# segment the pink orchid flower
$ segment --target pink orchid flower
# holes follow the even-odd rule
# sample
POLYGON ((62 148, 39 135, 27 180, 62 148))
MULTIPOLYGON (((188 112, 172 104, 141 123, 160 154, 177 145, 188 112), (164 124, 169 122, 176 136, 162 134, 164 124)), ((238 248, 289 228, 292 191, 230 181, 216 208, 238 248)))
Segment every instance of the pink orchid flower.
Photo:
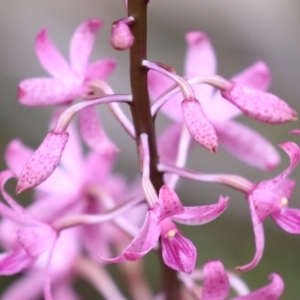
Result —
MULTIPOLYGON (((55 219, 49 217, 49 208, 52 212, 51 215, 57 218, 69 213, 90 213, 95 214, 100 213, 117 203, 127 198, 127 192, 126 181, 124 177, 118 174, 113 174, 112 169, 116 158, 116 154, 103 154, 93 151, 84 156, 78 135, 74 126, 69 126, 69 139, 61 158, 60 163, 48 179, 35 188, 36 196, 36 200, 34 208, 28 207, 31 214, 40 220, 50 222, 54 222, 55 219), (106 197, 116 202, 105 204, 106 197)), ((80 233, 84 242, 82 244, 93 259, 99 260, 97 253, 99 249, 104 253, 110 255, 110 245, 116 245, 116 240, 121 244, 124 240, 124 234, 117 229, 112 224, 106 223, 101 224, 87 225, 80 229, 80 233)), ((19 176, 22 171, 22 167, 32 154, 33 150, 27 147, 17 140, 13 140, 8 146, 5 155, 5 159, 7 166, 19 176)), ((128 214, 124 222, 138 224, 142 223, 136 209, 128 214)), ((135 186, 132 190, 133 196, 141 193, 135 186)))
MULTIPOLYGON (((243 161, 255 167, 270 170, 277 166, 280 160, 279 155, 274 146, 258 133, 247 127, 233 120, 236 117, 242 113, 238 108, 226 100, 224 100, 219 92, 215 93, 212 86, 200 84, 193 85, 195 95, 200 102, 206 116, 213 125, 216 131, 219 143, 227 150, 243 161)), ((185 62, 185 79, 191 79, 205 75, 213 75, 216 71, 216 60, 214 51, 209 40, 205 34, 194 30, 186 35, 186 39, 188 47, 185 62)), ((270 73, 266 65, 262 62, 258 62, 236 76, 232 80, 253 89, 264 91, 268 88, 270 81, 270 73)), ((172 81, 168 78, 162 75, 157 72, 149 71, 149 90, 153 99, 157 99, 166 90, 172 86, 172 81)), ((183 122, 181 106, 182 98, 177 94, 162 107, 162 111, 173 120, 177 122, 183 122)))
POLYGON ((118 256, 114 258, 101 258, 106 261, 111 262, 118 263, 126 261, 133 261, 137 260, 154 248, 160 236, 161 238, 162 256, 165 263, 173 269, 187 273, 191 273, 195 267, 197 253, 195 247, 192 242, 183 236, 173 222, 174 221, 184 224, 193 225, 199 225, 207 223, 215 219, 226 209, 227 205, 228 199, 221 196, 218 204, 204 206, 190 207, 183 207, 178 197, 174 191, 167 186, 163 186, 160 190, 159 195, 159 202, 149 209, 146 215, 145 222, 137 235, 124 251, 118 256))
MULTIPOLYGON (((116 64, 113 59, 106 59, 97 61, 91 64, 87 64, 93 48, 96 33, 102 25, 102 21, 98 19, 90 19, 79 26, 73 35, 70 45, 70 66, 52 43, 48 37, 46 29, 41 30, 36 39, 36 53, 41 64, 44 68, 54 78, 34 78, 23 80, 19 85, 19 102, 25 105, 32 106, 42 106, 68 104, 93 92, 92 84, 100 80, 104 80, 114 69, 116 64)), ((99 151, 115 152, 117 148, 107 137, 102 127, 95 107, 89 107, 82 110, 79 114, 79 122, 80 128, 83 138, 87 145, 99 151), (100 144, 105 141, 105 150, 100 144)))
MULTIPOLYGON (((210 261, 204 265, 203 270, 203 274, 200 279, 203 279, 203 285, 200 300, 225 300, 230 298, 228 298, 230 291, 230 283, 228 275, 221 262, 219 261, 210 261)), ((234 300, 278 300, 283 293, 284 287, 284 283, 280 276, 272 272, 269 277, 271 281, 268 285, 249 293, 245 293, 244 290, 242 295, 229 299, 234 300)), ((194 289, 197 285, 193 280, 198 279, 195 273, 190 275, 184 275, 192 278, 192 282, 188 281, 187 288, 190 290, 194 289)))
POLYGON ((255 255, 252 261, 248 264, 237 268, 240 270, 245 271, 255 267, 258 263, 262 256, 264 245, 264 232, 262 223, 268 215, 284 230, 292 234, 300 234, 300 209, 293 209, 288 207, 289 201, 290 198, 295 185, 295 181, 287 178, 298 164, 300 160, 300 150, 297 144, 290 142, 285 142, 279 146, 288 154, 290 161, 289 167, 273 179, 267 180, 254 185, 252 189, 248 193, 247 197, 250 208, 251 215, 255 237, 256 251, 255 255))

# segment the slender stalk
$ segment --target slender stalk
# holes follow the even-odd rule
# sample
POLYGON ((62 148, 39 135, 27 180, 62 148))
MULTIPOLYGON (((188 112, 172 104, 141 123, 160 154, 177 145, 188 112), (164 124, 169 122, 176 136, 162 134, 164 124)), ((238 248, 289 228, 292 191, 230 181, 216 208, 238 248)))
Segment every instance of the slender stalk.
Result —
MULTIPOLYGON (((130 104, 133 121, 136 137, 137 146, 139 149, 140 139, 140 135, 145 132, 148 136, 150 160, 150 179, 157 193, 163 184, 163 174, 157 170, 157 166, 158 158, 154 123, 154 119, 152 118, 147 83, 147 68, 142 66, 142 62, 147 59, 146 55, 147 49, 147 8, 148 0, 128 0, 128 16, 134 17, 135 22, 130 26, 135 39, 133 46, 130 49, 130 73, 131 91, 133 96, 133 100, 130 104)), ((169 268, 162 261, 163 286, 166 297, 167 300, 179 300, 179 291, 180 285, 176 275, 176 271, 169 268)))

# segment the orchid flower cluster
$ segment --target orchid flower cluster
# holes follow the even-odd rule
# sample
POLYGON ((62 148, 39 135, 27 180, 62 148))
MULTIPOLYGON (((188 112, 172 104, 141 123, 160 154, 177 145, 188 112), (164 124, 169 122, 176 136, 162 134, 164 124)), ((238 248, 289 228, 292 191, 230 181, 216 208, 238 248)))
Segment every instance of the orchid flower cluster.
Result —
MULTIPOLYGON (((50 121, 50 131, 37 149, 31 149, 18 140, 11 141, 4 152, 7 169, 0 172, 0 187, 3 200, 0 204, 0 243, 5 250, 0 256, 0 274, 4 276, 22 273, 22 277, 18 278, 2 295, 3 300, 28 299, 65 300, 79 299, 74 288, 74 282, 78 276, 89 282, 106 299, 118 300, 127 299, 106 268, 110 263, 119 263, 133 299, 178 299, 225 300, 235 291, 235 300, 277 300, 283 295, 284 283, 280 275, 271 272, 269 284, 251 292, 235 272, 226 270, 223 263, 216 259, 196 268, 197 250, 193 242, 181 233, 176 223, 194 226, 211 222, 223 214, 230 203, 230 197, 222 195, 210 205, 185 206, 175 191, 178 180, 182 177, 197 181, 220 183, 242 192, 248 204, 254 232, 255 250, 251 261, 235 268, 238 272, 251 270, 260 262, 264 249, 264 235, 263 222, 269 216, 285 231, 292 234, 300 234, 300 209, 289 208, 289 200, 296 182, 288 177, 300 161, 300 149, 296 143, 288 141, 278 145, 289 156, 289 166, 274 178, 255 183, 235 174, 208 174, 185 168, 191 148, 201 146, 215 155, 220 144, 242 162, 266 171, 273 169, 281 162, 278 150, 263 136, 235 120, 237 116, 244 114, 258 121, 270 124, 280 124, 296 120, 298 115, 285 101, 267 91, 271 76, 267 65, 260 61, 228 80, 216 74, 216 58, 210 40, 203 32, 193 31, 186 34, 185 74, 180 76, 166 64, 146 60, 146 1, 124 1, 129 16, 113 23, 110 43, 114 49, 130 51, 130 81, 132 94, 116 94, 106 80, 116 67, 116 61, 110 58, 88 63, 96 35, 103 22, 98 19, 89 19, 78 26, 71 39, 68 63, 51 41, 45 28, 37 34, 35 48, 40 63, 50 77, 25 79, 19 85, 18 101, 25 106, 56 106, 55 111, 50 121), (105 103, 113 115, 136 144, 140 173, 134 182, 129 182, 124 175, 114 172, 114 164, 120 151, 113 141, 108 137, 97 113, 97 107, 105 103), (141 259, 152 250, 161 257, 164 278, 162 290, 154 295, 145 278, 141 259), (13 178, 17 179, 16 194, 30 189, 34 190, 32 203, 24 208, 5 189, 6 183, 13 178), (155 118, 160 112, 169 117, 171 125, 156 137, 155 118), (132 120, 125 114, 120 103, 127 104, 131 110, 132 120), (84 153, 81 140, 89 147, 84 153), (78 124, 73 120, 78 115, 78 124)), ((300 136, 300 130, 295 129, 292 133, 300 136)))

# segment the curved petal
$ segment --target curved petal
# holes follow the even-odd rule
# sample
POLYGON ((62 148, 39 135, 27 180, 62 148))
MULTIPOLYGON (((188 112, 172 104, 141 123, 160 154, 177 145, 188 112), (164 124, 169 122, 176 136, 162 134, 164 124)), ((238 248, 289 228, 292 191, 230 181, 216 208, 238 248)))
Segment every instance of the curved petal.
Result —
POLYGON ((174 235, 168 236, 168 235, 161 238, 162 254, 163 259, 166 265, 175 270, 190 274, 192 273, 195 267, 197 256, 197 250, 193 243, 188 239, 184 237, 181 233, 177 231, 178 232, 174 232, 173 231, 174 235))
POLYGON ((270 180, 267 180, 262 182, 257 185, 257 190, 258 188, 262 189, 275 190, 277 191, 277 187, 280 189, 284 188, 282 187, 283 183, 289 175, 294 169, 298 164, 300 160, 300 149, 299 147, 296 143, 292 142, 286 142, 279 145, 287 154, 289 156, 290 162, 289 166, 280 174, 274 178, 270 180))
POLYGON ((74 33, 71 40, 70 47, 70 62, 73 70, 78 77, 84 80, 85 72, 88 61, 93 48, 96 33, 102 25, 104 23, 98 19, 91 19, 79 25, 79 26, 74 33))
POLYGON ((241 160, 246 163, 252 166, 265 170, 271 170, 275 168, 280 162, 280 156, 276 149, 269 141, 253 130, 245 126, 234 121, 229 120, 223 123, 215 123, 214 127, 217 133, 219 143, 228 151, 241 160))
POLYGON ((58 300, 80 300, 79 296, 76 293, 73 287, 72 286, 71 282, 65 281, 63 281, 55 284, 55 288, 53 290, 53 299, 58 300))
POLYGON ((61 104, 68 103, 82 96, 85 92, 83 87, 78 85, 68 85, 56 79, 46 78, 33 78, 22 81, 19 85, 18 96, 18 100, 21 104, 29 106, 44 106, 61 104))
POLYGON ((51 132, 47 134, 44 140, 27 162, 24 167, 19 178, 16 190, 17 190, 17 194, 27 189, 33 188, 35 187, 47 179, 53 172, 57 166, 60 160, 63 151, 66 144, 68 140, 68 133, 58 133, 51 132))
POLYGON ((183 117, 187 128, 191 135, 198 144, 216 154, 218 144, 217 140, 217 136, 214 128, 204 113, 200 104, 196 99, 192 100, 186 100, 182 101, 181 105, 183 113, 183 117))
POLYGON ((268 276, 271 281, 268 285, 255 291, 254 291, 247 295, 233 298, 232 300, 258 300, 256 299, 265 300, 278 300, 282 296, 284 288, 284 283, 281 277, 275 273, 273 273, 268 276))
POLYGON ((229 281, 227 274, 221 262, 219 261, 210 261, 204 265, 203 269, 204 273, 203 287, 202 296, 201 300, 223 300, 227 298, 230 292, 229 281))
POLYGON ((17 176, 21 173, 22 169, 26 162, 31 156, 33 154, 33 150, 30 148, 26 146, 19 140, 16 139, 11 141, 8 145, 5 150, 5 154, 4 155, 6 164, 10 170, 12 170, 17 176))
MULTIPOLYGON (((267 66, 264 62, 259 61, 253 65, 243 71, 232 78, 233 81, 244 85, 251 88, 263 91, 267 90, 271 80, 271 75, 269 70, 267 66)), ((241 114, 241 110, 231 103, 223 99, 220 93, 216 93, 211 104, 210 108, 212 112, 213 120, 221 122, 226 121, 235 117, 241 114)))
POLYGON ((146 254, 154 247, 158 240, 160 233, 160 228, 158 224, 158 217, 157 212, 148 211, 143 225, 139 232, 126 249, 118 256, 114 258, 105 258, 100 255, 100 258, 108 262, 118 263, 123 262, 127 260, 129 261, 133 261, 137 260, 142 257, 146 254))
POLYGON ((79 124, 81 133, 83 138, 87 145, 96 151, 100 153, 113 153, 118 152, 118 149, 107 136, 102 126, 95 106, 91 106, 83 109, 79 112, 79 124))
POLYGON ((294 234, 300 234, 300 210, 298 209, 286 208, 282 208, 280 212, 271 214, 271 216, 276 223, 284 230, 289 233, 294 234))
POLYGON ((290 107, 287 103, 276 96, 276 95, 249 88, 239 83, 233 82, 232 87, 225 91, 221 92, 221 95, 226 99, 235 105, 243 112, 250 117, 262 122, 266 123, 275 124, 280 124, 285 123, 291 121, 297 120, 297 112, 290 107))
POLYGON ((172 189, 165 185, 160 188, 159 193, 159 198, 160 216, 159 220, 161 221, 174 215, 180 214, 183 213, 184 209, 182 205, 180 200, 177 195, 172 189))
POLYGON ((113 59, 103 59, 90 64, 87 66, 85 76, 85 81, 87 82, 95 80, 105 80, 114 70, 116 66, 116 61, 113 59))
POLYGON ((183 213, 172 216, 172 220, 182 224, 191 225, 201 225, 210 222, 215 219, 223 213, 227 207, 228 202, 229 198, 224 197, 220 196, 219 202, 217 204, 202 206, 188 207, 184 207, 184 211, 183 213))
POLYGON ((247 264, 242 266, 236 267, 237 270, 242 271, 247 271, 253 269, 259 262, 262 256, 264 248, 264 233, 263 226, 258 217, 256 213, 255 208, 253 203, 250 198, 249 202, 252 224, 253 224, 253 228, 255 240, 255 246, 256 248, 254 257, 251 262, 247 264))
POLYGON ((37 55, 41 64, 44 68, 47 71, 55 78, 62 82, 67 83, 71 83, 77 80, 69 65, 56 48, 52 43, 48 36, 46 27, 38 33, 36 38, 35 45, 37 55))

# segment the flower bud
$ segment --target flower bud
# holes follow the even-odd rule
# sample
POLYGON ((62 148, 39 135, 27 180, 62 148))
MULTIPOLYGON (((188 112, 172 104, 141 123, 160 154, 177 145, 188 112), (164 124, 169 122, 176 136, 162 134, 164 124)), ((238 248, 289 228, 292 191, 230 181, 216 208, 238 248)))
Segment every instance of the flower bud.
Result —
POLYGON ((113 24, 111 32, 111 37, 110 41, 113 48, 117 50, 126 50, 130 48, 133 45, 134 41, 134 37, 128 25, 124 21, 120 21, 113 24))

